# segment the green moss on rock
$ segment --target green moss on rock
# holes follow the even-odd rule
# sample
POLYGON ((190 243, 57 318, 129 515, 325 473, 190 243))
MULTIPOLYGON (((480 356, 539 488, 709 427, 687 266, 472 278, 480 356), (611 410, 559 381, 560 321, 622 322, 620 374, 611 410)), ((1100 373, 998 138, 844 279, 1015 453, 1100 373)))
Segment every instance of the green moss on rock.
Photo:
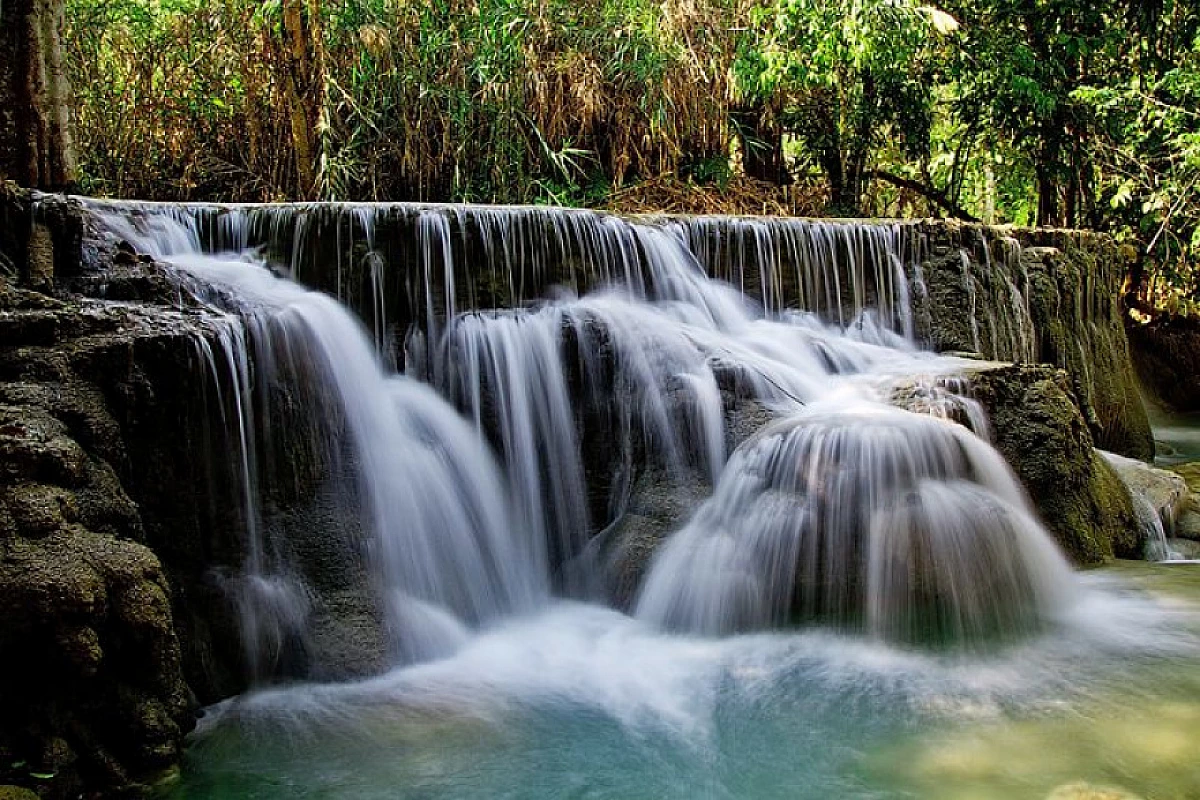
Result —
POLYGON ((973 395, 982 403, 992 423, 994 445, 1005 457, 1025 487, 1049 532, 1077 564, 1096 564, 1110 557, 1139 558, 1144 542, 1138 527, 1130 494, 1118 476, 1094 448, 1091 434, 1077 403, 1068 374, 1047 365, 982 367, 969 375, 973 395))
POLYGON ((39 795, 31 790, 17 786, 7 785, 0 787, 0 800, 40 800, 39 795))
POLYGON ((1146 460, 1153 456, 1153 439, 1133 368, 1119 297, 1125 266, 1120 251, 1107 236, 1079 232, 1026 230, 939 222, 913 224, 910 231, 921 239, 926 257, 912 283, 917 333, 939 351, 977 352, 986 358, 1009 362, 1047 363, 1064 369, 1097 447, 1146 460))

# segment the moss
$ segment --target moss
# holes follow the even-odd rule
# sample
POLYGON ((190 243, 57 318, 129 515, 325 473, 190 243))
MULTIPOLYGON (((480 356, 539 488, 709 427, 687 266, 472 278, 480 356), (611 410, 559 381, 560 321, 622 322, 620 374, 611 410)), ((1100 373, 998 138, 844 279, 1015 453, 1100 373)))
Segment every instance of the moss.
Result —
POLYGON ((0 786, 0 800, 40 800, 39 795, 31 790, 17 786, 7 785, 5 786, 0 786))
POLYGON ((985 367, 972 372, 970 379, 972 391, 988 413, 994 433, 994 443, 1020 478, 1047 528, 1070 557, 1078 564, 1095 564, 1113 556, 1137 557, 1143 544, 1128 489, 1094 447, 1091 434, 1073 393, 1070 377, 1063 371, 1044 365, 1027 366, 985 367))
POLYGON ((68 523, 77 521, 79 517, 78 508, 73 494, 62 487, 36 483, 24 483, 0 489, 0 501, 5 507, 14 527, 14 531, 31 538, 53 532, 68 523))
POLYGON ((1105 236, 1057 231, 1014 230, 947 223, 922 223, 911 226, 910 234, 921 238, 928 256, 922 264, 923 284, 914 280, 913 300, 918 333, 939 351, 978 351, 988 359, 1047 363, 1065 369, 1079 408, 1097 446, 1144 460, 1153 457, 1153 440, 1135 376, 1118 295, 1123 277, 1123 260, 1117 247, 1105 236), (1013 308, 1014 290, 1023 297, 1026 310, 1013 308))

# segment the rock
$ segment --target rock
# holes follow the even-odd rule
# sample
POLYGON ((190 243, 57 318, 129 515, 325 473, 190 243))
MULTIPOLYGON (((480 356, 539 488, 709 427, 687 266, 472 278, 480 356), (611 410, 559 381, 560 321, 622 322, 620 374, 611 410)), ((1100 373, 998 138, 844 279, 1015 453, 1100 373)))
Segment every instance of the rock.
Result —
POLYGON ((1161 313, 1146 324, 1139 324, 1130 319, 1127 328, 1135 368, 1142 383, 1153 396, 1176 411, 1185 412, 1200 410, 1200 319, 1161 313))
POLYGON ((923 249, 929 254, 911 283, 917 334, 939 351, 980 352, 988 359, 1013 362, 1050 363, 1065 370, 1096 445, 1135 458, 1150 459, 1154 451, 1149 421, 1138 390, 1118 296, 1124 275, 1123 259, 1110 238, 1097 234, 1062 231, 1021 230, 942 222, 914 224, 912 235, 944 247, 923 249))
POLYGON ((1190 490, 1194 494, 1200 494, 1200 462, 1190 462, 1171 465, 1167 469, 1177 474, 1184 479, 1190 490))
POLYGON ((1167 532, 1171 532, 1177 520, 1190 503, 1191 493, 1184 479, 1174 472, 1156 468, 1137 460, 1128 458, 1112 453, 1101 451, 1106 461, 1112 466, 1131 493, 1136 497, 1142 498, 1158 516, 1167 532))
MULTIPOLYGON (((196 316, 158 307, 129 307, 80 298, 58 299, 6 285, 0 286, 0 584, 0 653, 20 655, 0 660, 0 782, 25 782, 30 772, 55 775, 37 786, 53 798, 125 791, 151 780, 178 761, 184 736, 193 724, 194 696, 186 682, 171 588, 163 562, 147 545, 148 539, 174 562, 177 575, 207 572, 217 531, 207 530, 204 548, 179 559, 190 526, 199 542, 202 506, 188 495, 201 487, 204 465, 187 445, 187 429, 204 427, 202 420, 183 421, 195 390, 196 343, 206 330, 196 316), (154 512, 164 506, 191 517, 189 525, 163 525, 154 512), (190 470, 186 478, 162 454, 170 453, 190 470)), ((193 600, 191 613, 205 613, 202 602, 193 600)))
POLYGON ((1177 520, 1173 532, 1176 537, 1194 541, 1200 541, 1200 513, 1190 507, 1183 512, 1177 520))
POLYGON ((1177 538, 1167 538, 1167 547, 1168 551, 1175 554, 1180 558, 1190 560, 1195 560, 1200 559, 1200 542, 1195 539, 1177 538))
POLYGON ((662 468, 643 470, 634 483, 624 514, 599 536, 601 564, 606 576, 606 585, 611 600, 616 607, 627 610, 632 608, 643 580, 655 553, 666 537, 684 524, 694 511, 711 493, 712 487, 699 476, 672 477, 662 468))
POLYGON ((1096 564, 1110 557, 1141 558, 1144 538, 1136 519, 1131 495, 1109 463, 1094 449, 1090 430, 1079 408, 1070 378, 1065 371, 1046 365, 990 365, 967 372, 972 394, 982 405, 991 422, 994 444, 1019 476, 1048 531, 1077 564, 1096 564))
MULTIPOLYGON (((631 488, 622 515, 598 536, 601 565, 606 577, 606 588, 615 607, 628 610, 632 607, 643 579, 657 549, 670 534, 682 527, 696 508, 711 495, 713 486, 703 477, 696 474, 673 476, 662 464, 641 467, 631 488)), ((726 452, 730 453, 761 430, 778 419, 777 415, 760 402, 740 397, 733 391, 727 390, 722 393, 725 412, 726 452)))
POLYGON ((726 392, 724 396, 726 440, 726 453, 732 453, 737 447, 759 431, 778 419, 777 415, 759 401, 738 398, 726 392))

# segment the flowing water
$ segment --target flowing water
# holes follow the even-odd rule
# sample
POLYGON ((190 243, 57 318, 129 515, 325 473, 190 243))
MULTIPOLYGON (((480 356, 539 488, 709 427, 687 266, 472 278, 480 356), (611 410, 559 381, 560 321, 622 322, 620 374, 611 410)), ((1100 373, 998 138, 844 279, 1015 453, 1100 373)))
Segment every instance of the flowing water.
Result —
MULTIPOLYGON (((229 581, 257 688, 209 709, 195 734, 181 780, 167 791, 186 797, 712 797, 1043 797, 1073 781, 1120 785, 1149 797, 1193 797, 1200 789, 1195 758, 1174 739, 1200 727, 1200 616, 1177 592, 1165 599, 1113 574, 1074 575, 1039 524, 1006 464, 986 442, 986 422, 957 377, 965 363, 923 352, 914 338, 910 295, 923 291, 916 247, 903 226, 748 220, 625 220, 587 212, 418 206, 210 207, 92 204, 96 225, 171 264, 183 288, 226 314, 227 324, 203 348, 230 425, 242 481, 248 555, 229 581), (277 684, 282 643, 312 635, 322 590, 303 554, 271 526, 271 440, 298 436, 362 534, 341 547, 362 552, 362 594, 378 607, 392 669, 357 682, 277 684), (709 499, 683 511, 653 556, 628 614, 612 607, 603 553, 650 473, 667 486, 699 482, 709 499), (739 436, 732 420, 748 406, 763 411, 765 425, 739 436), (924 401, 905 411, 888 403, 899 385, 917 386, 924 401), (345 305, 298 282, 335 292, 345 305)), ((1032 342, 1022 288, 1007 282, 1002 309, 978 301, 972 325, 1023 354, 1032 342)))

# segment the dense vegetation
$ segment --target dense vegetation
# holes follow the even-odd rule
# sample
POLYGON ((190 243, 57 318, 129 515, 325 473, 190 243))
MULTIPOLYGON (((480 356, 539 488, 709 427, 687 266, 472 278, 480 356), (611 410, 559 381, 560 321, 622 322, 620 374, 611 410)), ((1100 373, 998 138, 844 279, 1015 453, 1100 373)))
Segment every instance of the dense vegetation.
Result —
POLYGON ((1088 227, 1111 231, 1138 245, 1156 265, 1142 292, 1152 296, 1156 280, 1197 291, 1191 272, 1200 241, 1200 8, 1177 0, 949 0, 938 8, 907 0, 226 0, 68 0, 68 60, 75 92, 83 190, 98 194, 184 199, 408 199, 716 208, 852 215, 945 215, 1001 222, 1088 227))

